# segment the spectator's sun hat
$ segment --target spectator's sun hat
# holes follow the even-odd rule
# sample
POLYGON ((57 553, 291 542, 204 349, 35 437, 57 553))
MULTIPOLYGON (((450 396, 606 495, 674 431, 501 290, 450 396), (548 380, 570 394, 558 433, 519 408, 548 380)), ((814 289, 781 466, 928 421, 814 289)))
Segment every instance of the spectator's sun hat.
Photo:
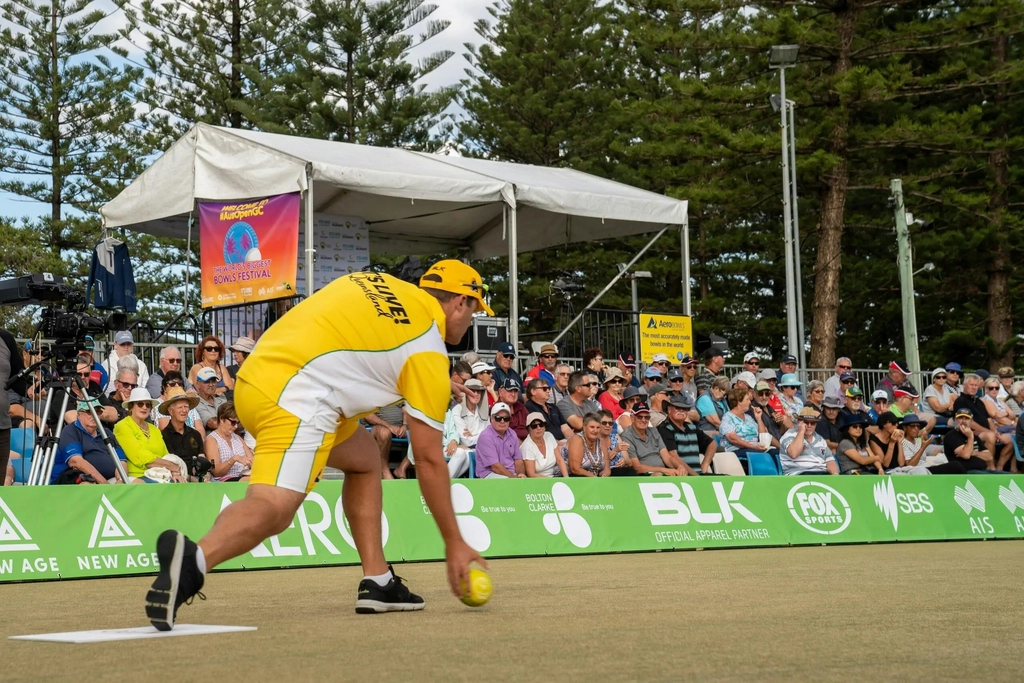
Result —
POLYGON ((610 382, 615 379, 624 380, 624 377, 621 371, 619 371, 617 367, 609 367, 605 369, 605 375, 603 381, 604 384, 608 384, 610 382))
POLYGON ((902 384, 894 390, 894 398, 908 397, 914 399, 918 398, 919 395, 915 388, 910 384, 902 384))
POLYGON ((889 398, 888 394, 883 390, 880 389, 873 392, 872 397, 873 402, 880 400, 884 400, 888 402, 889 398))
POLYGON ((137 387, 131 391, 131 392, 128 400, 122 402, 123 409, 130 410, 133 403, 148 403, 152 408, 160 404, 159 399, 153 399, 144 387, 137 387))
POLYGON ((981 369, 976 369, 974 374, 976 374, 983 380, 987 380, 990 376, 989 370, 981 369))
POLYGON ((863 397, 863 391, 855 385, 848 388, 845 392, 845 396, 849 398, 859 398, 863 397))
POLYGON ((825 408, 833 408, 838 409, 843 407, 843 401, 838 396, 830 395, 825 397, 822 401, 822 406, 825 408))
POLYGON ((116 333, 114 341, 115 344, 133 343, 133 337, 132 333, 126 330, 124 330, 116 333))
POLYGON ((642 414, 649 414, 651 411, 649 405, 645 402, 641 401, 633 405, 632 413, 635 415, 642 414))
POLYGON ((759 360, 760 358, 759 354, 755 351, 751 351, 746 353, 743 359, 743 362, 746 363, 752 360, 759 360))
POLYGON ((820 414, 813 408, 809 406, 804 406, 799 412, 797 416, 798 420, 803 421, 811 421, 816 422, 820 420, 820 414))
POLYGON ((856 424, 868 426, 871 422, 867 414, 862 411, 858 411, 854 413, 840 414, 840 429, 845 429, 856 424))
POLYGON ((943 374, 947 372, 947 368, 935 368, 931 373, 931 374, 932 379, 936 379, 934 378, 939 374, 943 374))
POLYGON ((660 363, 662 362, 671 364, 671 363, 667 355, 663 353, 655 354, 652 360, 652 363, 660 363))
POLYGON ((855 375, 851 372, 842 372, 839 378, 841 383, 851 381, 856 381, 855 375))
POLYGON ((89 412, 90 407, 100 411, 102 407, 97 398, 91 398, 91 397, 86 400, 79 400, 77 403, 77 412, 89 412))
POLYGON ((628 367, 635 367, 636 364, 633 353, 627 351, 623 351, 618 354, 617 361, 628 367))
POLYGON ((648 397, 652 397, 659 394, 664 393, 670 393, 671 391, 666 385, 659 383, 651 386, 647 388, 647 393, 648 397))
POLYGON ((219 379, 215 370, 208 367, 204 367, 196 374, 196 382, 203 382, 216 381, 219 379))
POLYGON ((228 350, 247 354, 252 353, 256 342, 250 337, 246 336, 241 336, 236 339, 234 344, 228 347, 228 350))
POLYGON ((516 357, 516 349, 511 343, 506 341, 501 343, 497 348, 497 352, 505 356, 512 357, 516 357))
POLYGON ((968 417, 973 419, 974 415, 968 408, 961 407, 957 410, 955 414, 955 418, 964 417, 968 417))
POLYGON ((780 364, 797 364, 798 360, 795 356, 791 354, 787 354, 780 359, 780 364))
POLYGON ((647 395, 635 387, 630 385, 624 391, 622 399, 619 400, 619 407, 625 409, 625 404, 627 400, 638 396, 642 396, 647 395))
POLYGON ((945 365, 945 370, 952 372, 960 373, 962 370, 961 364, 954 362, 950 362, 945 365))
POLYGON ((712 346, 704 351, 703 357, 706 361, 710 360, 716 357, 724 357, 724 353, 721 349, 716 346, 712 346))
POLYGON ((775 370, 771 369, 764 369, 759 372, 757 376, 759 380, 769 381, 778 379, 778 375, 775 370))
POLYGON ((647 369, 644 374, 644 379, 659 379, 663 376, 660 371, 652 366, 647 369))
POLYGON ((1012 378, 1015 376, 1014 369, 1007 366, 999 368, 998 373, 999 378, 1012 378))
POLYGON ((889 370, 895 370, 905 375, 910 375, 911 373, 908 365, 906 361, 902 360, 892 360, 889 366, 889 370))
POLYGON ((483 372, 489 372, 494 371, 495 367, 483 361, 478 361, 471 366, 471 373, 474 375, 483 372))
POLYGON ((508 404, 503 402, 497 402, 491 407, 490 414, 491 416, 495 416, 501 412, 505 412, 511 415, 512 411, 508 404))
POLYGON ((683 380, 685 379, 682 373, 677 369, 672 369, 667 373, 666 378, 668 381, 683 380))
POLYGON ((683 391, 673 396, 669 401, 669 405, 678 408, 685 410, 688 410, 693 408, 695 404, 695 400, 691 393, 683 391))
POLYGON ((754 387, 755 391, 771 391, 771 386, 767 381, 761 380, 756 383, 754 387))
POLYGON ((559 353, 556 345, 549 343, 542 345, 538 353, 538 356, 547 355, 554 355, 558 357, 559 353))
POLYGON ((431 266, 420 279, 419 284, 420 288, 430 288, 468 296, 476 299, 482 309, 490 316, 494 316, 494 312, 482 298, 487 291, 478 272, 470 266, 460 261, 452 259, 440 260, 431 266))
POLYGON ((509 391, 521 391, 521 386, 519 381, 512 377, 506 377, 500 386, 500 388, 509 391))
POLYGON ((778 384, 782 387, 790 386, 794 386, 798 387, 803 385, 802 384, 794 373, 785 373, 782 377, 778 384))
POLYGON ((465 388, 470 389, 476 391, 485 391, 486 389, 482 382, 474 378, 465 381, 463 385, 465 388))
POLYGON ((162 413, 166 415, 171 405, 177 401, 184 400, 188 402, 190 409, 194 409, 198 405, 199 401, 198 397, 188 395, 181 387, 171 387, 168 392, 168 396, 163 402, 159 404, 158 410, 162 413))
POLYGON ((902 426, 907 427, 905 426, 915 425, 920 426, 926 424, 926 421, 922 419, 914 413, 910 413, 903 417, 902 426))
POLYGON ((526 424, 529 425, 536 421, 547 422, 545 415, 541 412, 532 412, 527 415, 526 424))
POLYGON ((683 353, 679 353, 677 356, 681 366, 688 366, 697 365, 698 361, 694 358, 693 358, 688 354, 683 353))
POLYGON ((746 383, 748 387, 753 388, 757 382, 755 375, 752 372, 744 371, 737 374, 732 381, 732 386, 736 386, 737 382, 742 381, 746 383))

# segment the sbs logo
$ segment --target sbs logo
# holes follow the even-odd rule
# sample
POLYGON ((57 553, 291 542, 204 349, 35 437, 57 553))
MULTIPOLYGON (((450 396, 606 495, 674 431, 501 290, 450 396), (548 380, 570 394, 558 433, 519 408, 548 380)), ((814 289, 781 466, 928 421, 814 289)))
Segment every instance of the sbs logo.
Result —
POLYGON ((551 496, 557 512, 544 514, 542 521, 545 528, 550 534, 557 535, 563 530, 567 539, 575 546, 579 548, 587 548, 592 542, 592 533, 588 523, 580 514, 570 511, 574 508, 575 502, 574 495, 568 485, 562 482, 556 482, 552 488, 551 496))
POLYGON ((894 531, 898 531, 899 515, 901 511, 907 514, 932 513, 934 509, 926 493, 895 493, 893 483, 893 478, 889 476, 873 485, 874 502, 878 508, 893 525, 894 531))
POLYGON ((807 481, 796 485, 790 491, 787 498, 787 504, 792 515, 801 526, 814 533, 825 535, 837 535, 848 527, 852 517, 850 506, 844 497, 835 489, 822 483, 807 481))

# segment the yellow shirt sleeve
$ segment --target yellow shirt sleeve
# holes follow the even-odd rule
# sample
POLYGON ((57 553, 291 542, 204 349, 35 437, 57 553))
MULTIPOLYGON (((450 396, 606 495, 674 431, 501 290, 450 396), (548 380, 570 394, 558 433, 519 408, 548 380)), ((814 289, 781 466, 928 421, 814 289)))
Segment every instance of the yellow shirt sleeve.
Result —
POLYGON ((396 388, 406 402, 405 409, 409 414, 441 431, 448 408, 451 392, 448 358, 443 354, 432 351, 424 351, 410 355, 403 366, 396 388))

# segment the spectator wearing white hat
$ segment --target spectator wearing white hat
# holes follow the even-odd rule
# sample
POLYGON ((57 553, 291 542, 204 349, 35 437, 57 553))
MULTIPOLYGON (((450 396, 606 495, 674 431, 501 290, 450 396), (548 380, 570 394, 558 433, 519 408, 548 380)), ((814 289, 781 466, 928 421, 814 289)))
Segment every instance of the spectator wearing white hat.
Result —
POLYGON ((488 403, 489 407, 498 402, 498 385, 495 381, 494 376, 495 367, 483 361, 478 361, 471 365, 472 377, 482 383, 487 393, 488 403))
POLYGON ((525 478, 525 469, 519 440, 510 428, 512 408, 504 402, 498 402, 490 409, 490 424, 481 432, 476 445, 476 477, 481 478, 525 478))
POLYGON ((196 408, 207 431, 215 430, 218 424, 217 413, 220 406, 227 401, 226 397, 217 393, 217 386, 220 379, 215 371, 208 367, 204 367, 198 371, 194 384, 199 400, 199 404, 196 408))
POLYGON ((936 415, 943 419, 944 423, 953 417, 953 405, 958 395, 947 385, 947 371, 943 368, 935 368, 931 374, 932 383, 924 390, 922 412, 932 415, 936 415))
POLYGON ((174 460, 164 458, 168 452, 160 430, 149 421, 151 411, 159 401, 151 397, 145 388, 139 387, 132 391, 129 399, 122 404, 128 412, 128 416, 118 422, 114 429, 114 435, 124 451, 128 463, 127 474, 134 478, 143 478, 147 469, 157 467, 167 468, 174 482, 184 482, 187 475, 174 460))
POLYGON ((563 477, 568 477, 567 465, 562 455, 562 450, 557 441, 547 429, 545 415, 540 412, 532 412, 527 417, 528 437, 522 441, 521 449, 526 477, 551 477, 559 475, 563 477))
POLYGON ((743 359, 743 370, 755 375, 760 371, 760 361, 759 354, 755 351, 751 351, 746 353, 743 359))
POLYGON ((732 388, 742 388, 752 392, 757 383, 756 376, 751 371, 742 371, 735 376, 732 381, 732 388))
POLYGON ((657 370, 660 375, 662 382, 671 368, 671 363, 668 356, 662 352, 654 355, 649 367, 657 370))
POLYGON ((625 387, 627 383, 621 372, 616 368, 609 368, 605 373, 604 383, 605 391, 598 396, 598 401, 601 407, 612 412, 614 420, 618 418, 624 410, 620 405, 620 401, 623 397, 625 387))
MULTIPOLYGON (((134 340, 131 332, 125 330, 115 333, 114 346, 103 368, 109 379, 104 391, 107 395, 115 390, 114 381, 117 377, 118 371, 118 360, 124 356, 134 355, 134 340)), ((150 374, 145 364, 141 359, 137 359, 139 367, 137 375, 137 384, 142 387, 147 387, 150 374)))
POLYGON ((162 420, 165 424, 161 427, 159 418, 157 422, 167 448, 185 462, 190 474, 195 475, 197 461, 204 453, 205 434, 187 424, 190 416, 194 414, 202 429, 201 421, 194 409, 198 402, 198 398, 187 394, 179 387, 175 387, 167 393, 167 398, 159 405, 158 410, 166 417, 162 420))
POLYGON ((873 424, 877 423, 879 416, 888 411, 890 402, 889 395, 883 390, 880 389, 873 392, 871 398, 871 404, 867 412, 873 424))
POLYGON ((235 343, 228 347, 234 361, 232 365, 227 366, 227 370, 230 377, 234 380, 247 357, 251 354, 255 346, 255 342, 251 337, 245 336, 241 336, 236 339, 235 343))

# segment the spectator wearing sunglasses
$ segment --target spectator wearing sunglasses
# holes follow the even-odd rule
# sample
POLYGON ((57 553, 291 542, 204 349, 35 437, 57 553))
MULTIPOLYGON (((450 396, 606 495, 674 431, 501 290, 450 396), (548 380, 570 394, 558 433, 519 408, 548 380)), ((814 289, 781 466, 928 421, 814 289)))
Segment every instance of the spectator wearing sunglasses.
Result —
MULTIPOLYGON (((162 403, 154 408, 152 412, 152 419, 162 431, 167 428, 170 421, 170 415, 161 409, 171 397, 185 393, 184 386, 185 381, 180 372, 172 370, 166 372, 162 379, 160 392, 157 397, 162 403)), ((199 402, 195 391, 190 394, 195 400, 189 402, 191 406, 184 421, 187 426, 199 432, 201 439, 205 442, 206 430, 203 419, 196 408, 199 402)))
MULTIPOLYGON (((98 371, 92 370, 92 364, 87 357, 79 356, 76 368, 76 375, 86 386, 89 397, 97 397, 101 408, 96 409, 101 421, 105 425, 115 424, 119 421, 117 412, 107 394, 101 392, 98 371)), ((68 399, 68 409, 62 417, 60 413, 65 393, 63 389, 55 390, 52 395, 50 411, 46 419, 52 428, 63 417, 65 424, 72 424, 78 417, 77 402, 87 398, 81 391, 76 381, 71 386, 71 394, 68 399)))
POLYGON ((519 381, 512 377, 507 377, 502 381, 498 391, 499 402, 505 403, 511 407, 511 415, 512 419, 510 425, 511 429, 521 441, 528 436, 526 427, 528 410, 520 399, 521 385, 519 381))
POLYGON ((873 392, 872 396, 871 405, 867 412, 873 424, 877 424, 878 417, 889 410, 889 399, 888 394, 884 390, 878 389, 873 392))
POLYGON ((503 384, 506 379, 515 379, 521 387, 523 384, 523 380, 519 373, 513 368, 513 364, 516 358, 516 351, 510 342, 503 342, 498 348, 495 358, 495 367, 493 369, 493 374, 495 385, 499 387, 503 384))
MULTIPOLYGON (((159 357, 159 367, 157 371, 152 373, 145 387, 154 398, 160 397, 164 392, 163 381, 165 376, 168 372, 172 372, 182 373, 182 358, 179 349, 175 346, 168 346, 161 349, 159 357)), ((188 391, 192 390, 192 384, 187 382, 184 385, 184 390, 188 391)))
POLYGON ((654 368, 659 374, 659 381, 663 382, 667 374, 671 368, 671 363, 667 355, 663 353, 659 353, 654 355, 651 363, 649 369, 654 368))
POLYGON ((772 447, 779 448, 781 436, 793 426, 790 418, 782 412, 777 410, 771 405, 772 390, 768 382, 761 380, 756 383, 754 391, 754 400, 751 404, 748 414, 756 419, 754 409, 755 405, 760 408, 760 423, 764 426, 764 431, 772 435, 772 447))
POLYGON ((601 410, 600 404, 592 398, 592 390, 598 386, 597 376, 589 372, 574 372, 570 377, 568 385, 569 396, 558 403, 557 407, 565 420, 574 433, 579 433, 583 428, 584 416, 590 413, 595 413, 601 410))
POLYGON ((626 384, 626 379, 618 369, 613 367, 606 370, 604 382, 605 390, 598 397, 598 401, 601 407, 612 412, 613 418, 617 419, 624 411, 620 404, 626 384))
POLYGON ((189 370, 188 381, 196 385, 198 373, 204 369, 210 369, 215 373, 217 380, 216 393, 223 396, 227 391, 234 389, 235 380, 226 369, 224 344, 219 338, 213 335, 208 335, 196 346, 196 357, 198 361, 189 370))
POLYGON ((194 384, 199 400, 197 409, 205 427, 210 431, 217 429, 218 421, 218 410, 228 400, 223 395, 217 393, 218 382, 218 376, 212 368, 204 367, 197 374, 194 384))
POLYGON ((635 405, 632 425, 621 433, 620 439, 629 446, 629 453, 633 468, 638 475, 647 475, 685 476, 696 474, 677 455, 670 453, 659 431, 650 425, 650 407, 642 402, 635 405))
POLYGON ((531 412, 527 418, 528 437, 522 441, 521 449, 526 477, 552 477, 557 476, 568 477, 568 471, 566 462, 562 454, 562 448, 547 428, 545 415, 540 412, 531 412))
POLYGON ((555 381, 551 386, 551 390, 548 403, 556 405, 561 401, 569 396, 568 385, 569 379, 573 371, 571 366, 564 363, 557 364, 555 375, 555 381))
POLYGON ((229 401, 222 404, 217 410, 217 428, 206 437, 205 448, 206 457, 213 463, 213 476, 215 480, 224 482, 237 481, 248 481, 253 457, 253 453, 236 432, 239 423, 233 403, 229 401))
POLYGON ((559 355, 557 347, 552 343, 542 345, 538 353, 538 363, 527 374, 525 379, 529 380, 537 378, 545 380, 549 386, 555 383, 555 376, 559 355))
POLYGON ((746 353, 743 360, 743 371, 749 372, 755 375, 760 371, 760 363, 759 354, 755 351, 751 351, 746 353))
POLYGON ((551 392, 551 387, 546 380, 539 378, 532 378, 526 386, 526 396, 525 409, 530 413, 541 413, 545 419, 546 430, 561 445, 573 435, 572 430, 566 424, 557 406, 549 403, 547 399, 551 392))
POLYGON ((824 387, 826 396, 836 396, 843 400, 845 389, 856 382, 852 372, 852 361, 846 357, 841 357, 836 360, 834 368, 835 373, 825 381, 824 387), (849 378, 855 380, 847 384, 843 384, 844 376, 848 374, 849 378))
POLYGON ((490 424, 481 432, 476 445, 476 477, 481 478, 525 478, 525 468, 519 440, 510 429, 512 408, 504 402, 498 402, 490 409, 490 424))
POLYGON ((132 391, 138 386, 136 373, 130 370, 125 369, 119 371, 114 382, 114 391, 108 394, 120 420, 128 415, 128 411, 121 406, 123 402, 129 400, 132 391))
POLYGON ((947 422, 954 414, 953 407, 958 395, 947 383, 948 372, 943 368, 935 368, 931 375, 932 382, 923 392, 923 412, 930 415, 934 415, 944 418, 943 422, 947 422))

